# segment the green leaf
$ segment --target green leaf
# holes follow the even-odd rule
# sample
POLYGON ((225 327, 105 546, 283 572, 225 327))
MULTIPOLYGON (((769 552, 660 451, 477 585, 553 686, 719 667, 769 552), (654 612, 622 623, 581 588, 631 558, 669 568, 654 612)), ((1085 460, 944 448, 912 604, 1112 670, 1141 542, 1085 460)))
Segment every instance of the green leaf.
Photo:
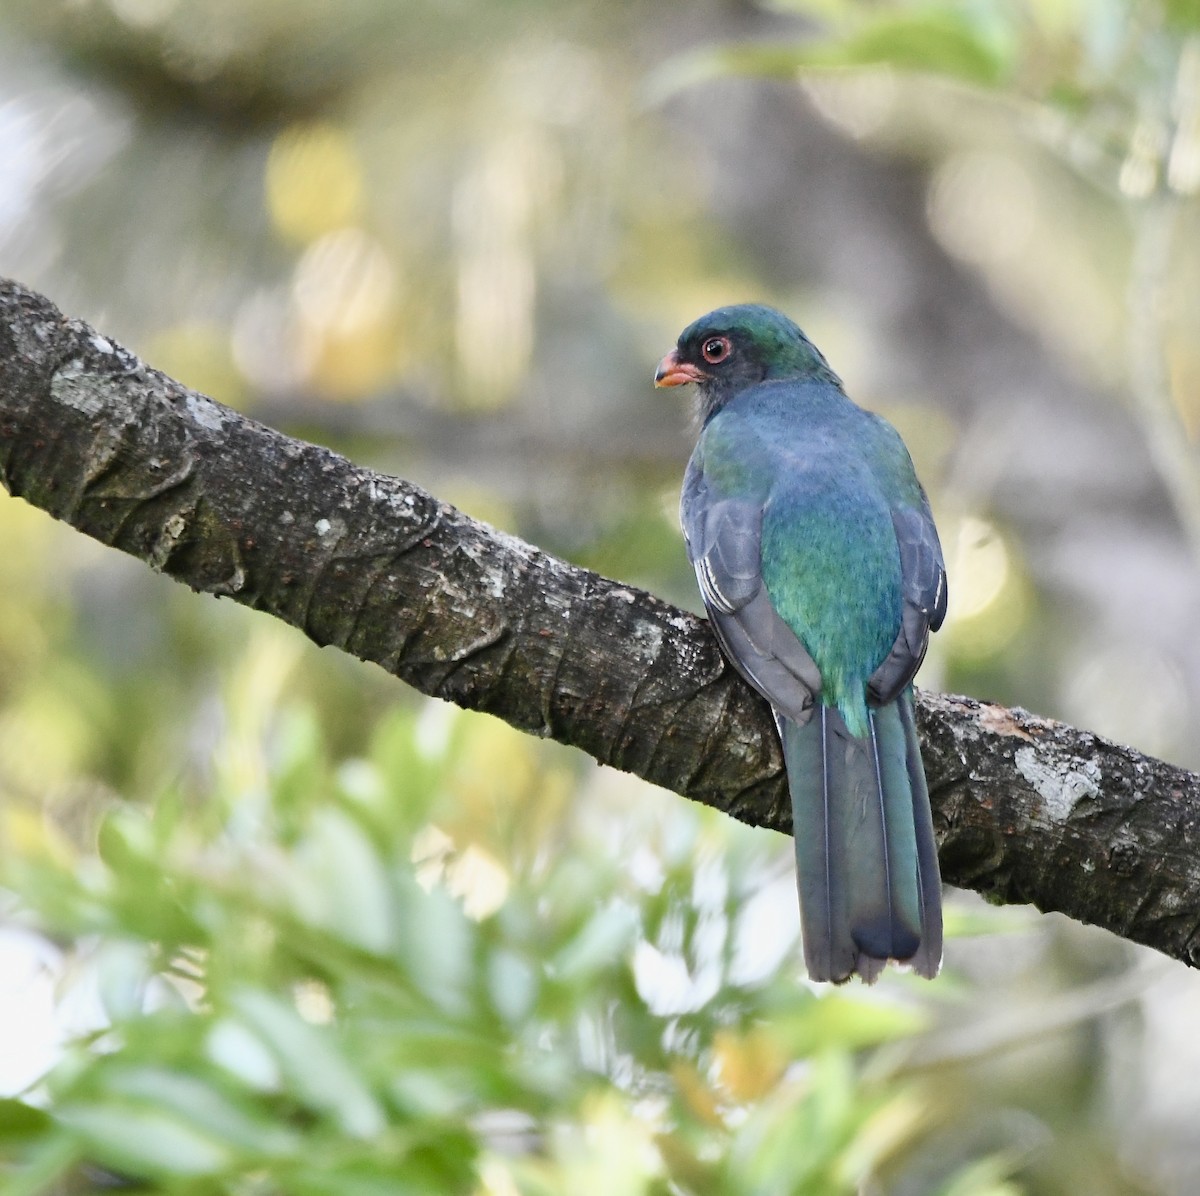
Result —
POLYGON ((986 29, 955 10, 934 8, 921 12, 884 12, 842 34, 814 37, 799 43, 766 42, 711 46, 673 58, 650 77, 647 94, 651 103, 662 101, 686 87, 729 75, 793 79, 805 72, 824 69, 882 67, 949 78, 985 87, 995 87, 1010 75, 1015 50, 997 28, 986 29))
POLYGON ((378 1169, 369 1170, 361 1167, 341 1167, 320 1174, 308 1172, 289 1178, 286 1189, 290 1196, 429 1196, 433 1192, 447 1190, 431 1187, 406 1174, 392 1170, 385 1174, 378 1169))
POLYGON ((462 1085, 453 1083, 436 1069, 405 1067, 390 1080, 389 1089, 393 1103, 411 1118, 449 1118, 460 1114, 464 1104, 472 1094, 464 1091, 462 1085))
POLYGON ((100 857, 115 875, 124 879, 132 875, 139 878, 154 874, 154 859, 157 849, 152 826, 143 812, 123 806, 114 809, 105 816, 99 827, 97 845, 100 857))
POLYGON ((153 1067, 120 1068, 108 1077, 108 1089, 122 1097, 142 1101, 157 1108, 169 1111, 201 1132, 240 1150, 268 1156, 282 1156, 297 1150, 300 1140, 298 1135, 257 1115, 247 1102, 235 1100, 211 1084, 197 1078, 153 1067))
POLYGON ((194 1176, 212 1175, 231 1168, 235 1156, 227 1145, 171 1113, 117 1100, 106 1100, 102 1103, 78 1103, 64 1105, 56 1111, 60 1122, 74 1132, 99 1162, 137 1177, 194 1176))
POLYGON ((615 901, 596 913, 584 926, 557 954, 547 966, 548 972, 560 980, 577 983, 586 979, 596 972, 612 965, 623 958, 637 932, 639 921, 637 911, 627 902, 615 901))
POLYGON ((407 968, 414 983, 448 1015, 465 1016, 472 1009, 468 991, 475 940, 474 926, 467 919, 460 905, 438 883, 427 893, 414 883, 407 893, 405 916, 400 933, 407 968))
POLYGON ((274 996, 255 990, 245 990, 234 998, 234 1007, 248 1025, 274 1054, 285 1083, 296 1098, 310 1107, 328 1113, 347 1135, 370 1139, 386 1127, 385 1113, 365 1081, 353 1068, 339 1049, 330 1030, 307 1024, 295 1010, 274 996))
POLYGON ((1164 7, 1168 23, 1178 28, 1189 30, 1200 29, 1200 0, 1165 0, 1164 7))
MULTIPOLYGON (((79 1148, 75 1137, 59 1127, 55 1132, 37 1145, 36 1149, 22 1155, 18 1166, 6 1169, 0 1166, 0 1176, 3 1180, 3 1196, 45 1196, 49 1193, 60 1191, 54 1185, 78 1162, 79 1148)), ((4 1163, 12 1161, 6 1156, 0 1156, 4 1163)))
POLYGON ((19 1100, 10 1098, 0 1098, 0 1142, 9 1142, 37 1138, 48 1132, 53 1125, 53 1119, 43 1110, 19 1100))
POLYGON ((913 1035, 923 1028, 929 1017, 924 1011, 903 1005, 886 1003, 875 999, 845 996, 839 993, 821 996, 806 1004, 790 1016, 777 1018, 774 1029, 794 1057, 808 1057, 825 1049, 838 1047, 854 1050, 913 1035))
POLYGON ((1005 1178, 1020 1164, 1014 1159, 1002 1153, 977 1160, 961 1169, 944 1185, 938 1189, 937 1196, 1021 1196, 1022 1189, 1005 1178))
POLYGON ((280 1084, 280 1070, 273 1056, 259 1037, 241 1022, 230 1018, 222 1018, 211 1028, 206 1041, 206 1051, 209 1058, 253 1090, 268 1092, 277 1090, 280 1084))
POLYGON ((539 988, 539 969, 521 954, 511 950, 497 949, 491 953, 488 960, 487 977, 489 991, 494 1007, 510 1026, 519 1026, 527 1020, 536 1002, 539 988))
POLYGON ((294 904, 308 922, 335 932, 342 939, 375 954, 391 954, 397 946, 395 897, 387 871, 367 834, 346 812, 329 806, 317 812, 299 850, 294 871, 289 874, 294 904))
POLYGON ((1010 66, 1008 55, 1001 51, 996 39, 984 36, 981 29, 959 12, 932 8, 926 12, 883 14, 842 41, 833 40, 805 66, 888 66, 901 71, 912 71, 948 77, 984 86, 995 86, 1003 80, 1010 66))

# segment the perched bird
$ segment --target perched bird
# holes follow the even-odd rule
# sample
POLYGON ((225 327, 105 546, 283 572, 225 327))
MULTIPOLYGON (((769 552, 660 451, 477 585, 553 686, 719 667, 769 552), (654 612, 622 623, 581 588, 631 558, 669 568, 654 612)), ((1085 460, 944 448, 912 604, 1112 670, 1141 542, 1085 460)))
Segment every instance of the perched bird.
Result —
POLYGON ((656 369, 655 386, 698 385, 701 431, 685 475, 680 519, 705 606, 722 648, 739 673, 772 704, 781 739, 791 798, 805 960, 812 979, 841 982, 855 974, 872 983, 888 960, 907 961, 922 976, 936 976, 942 953, 941 888, 927 787, 915 728, 912 680, 947 607, 944 561, 929 504, 900 436, 884 419, 853 404, 822 354, 790 319, 767 306, 721 307, 691 324, 656 369))

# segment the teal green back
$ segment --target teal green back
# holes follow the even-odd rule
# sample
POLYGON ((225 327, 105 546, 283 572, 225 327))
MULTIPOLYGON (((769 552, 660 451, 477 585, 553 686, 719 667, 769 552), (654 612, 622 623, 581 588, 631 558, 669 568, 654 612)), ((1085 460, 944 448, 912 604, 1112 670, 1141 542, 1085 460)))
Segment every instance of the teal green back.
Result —
POLYGON ((920 491, 906 450, 891 426, 856 406, 834 385, 791 381, 761 385, 734 399, 708 421, 700 440, 705 476, 722 494, 757 499, 763 507, 761 575, 775 609, 804 645, 823 675, 823 700, 838 707, 852 735, 866 735, 865 683, 889 652, 900 627, 902 605, 900 560, 891 514, 893 507, 920 503, 920 491))

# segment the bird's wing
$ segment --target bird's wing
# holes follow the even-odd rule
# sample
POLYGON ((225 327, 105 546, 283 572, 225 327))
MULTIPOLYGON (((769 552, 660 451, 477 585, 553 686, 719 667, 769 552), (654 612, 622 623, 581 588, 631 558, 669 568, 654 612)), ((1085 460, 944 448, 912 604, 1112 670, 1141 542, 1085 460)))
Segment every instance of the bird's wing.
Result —
POLYGON ((797 723, 806 723, 822 684, 818 668, 798 638, 774 610, 761 577, 761 543, 762 505, 758 500, 716 494, 694 460, 686 475, 681 504, 681 520, 689 554, 711 622, 727 655, 744 678, 784 716, 797 723))
POLYGON ((940 544, 927 498, 922 494, 921 507, 904 506, 893 509, 892 516, 900 557, 902 577, 902 612, 901 627, 888 656, 868 680, 868 697, 876 706, 891 703, 911 682, 923 660, 931 631, 936 631, 944 621, 947 601, 946 573, 940 544))

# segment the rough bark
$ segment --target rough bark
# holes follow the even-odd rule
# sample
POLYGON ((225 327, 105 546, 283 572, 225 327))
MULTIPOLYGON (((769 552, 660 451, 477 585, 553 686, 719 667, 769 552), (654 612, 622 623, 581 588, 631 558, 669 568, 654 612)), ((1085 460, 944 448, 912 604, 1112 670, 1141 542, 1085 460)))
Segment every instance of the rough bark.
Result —
MULTIPOLYGON (((788 832, 790 823, 779 750, 768 708, 725 664, 706 623, 649 595, 571 565, 466 516, 407 482, 358 467, 332 451, 284 436, 180 385, 19 284, 0 281, 0 481, 11 493, 187 585, 274 614, 312 638, 378 664, 423 692, 496 715, 522 730, 579 747, 597 759, 754 824, 788 832)), ((1067 726, 964 697, 921 693, 919 718, 945 880, 1005 902, 1028 902, 1090 922, 1194 964, 1200 955, 1200 776, 1067 726)))

